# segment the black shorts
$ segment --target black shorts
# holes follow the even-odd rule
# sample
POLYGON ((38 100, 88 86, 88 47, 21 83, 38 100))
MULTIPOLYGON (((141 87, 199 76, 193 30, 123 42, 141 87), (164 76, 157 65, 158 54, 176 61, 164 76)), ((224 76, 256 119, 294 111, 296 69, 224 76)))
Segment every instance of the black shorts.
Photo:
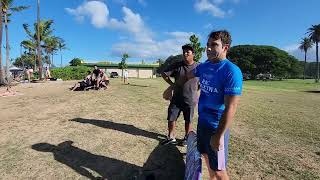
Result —
POLYGON ((187 122, 191 122, 193 118, 194 114, 194 107, 193 105, 189 105, 185 103, 183 103, 180 105, 179 105, 176 103, 171 102, 168 108, 168 113, 167 120, 170 121, 176 121, 178 118, 182 110, 184 118, 184 120, 187 122))
POLYGON ((215 133, 217 129, 208 128, 201 126, 198 123, 197 132, 197 147, 198 151, 202 154, 206 154, 208 155, 210 168, 215 171, 217 171, 226 170, 227 166, 228 157, 228 153, 229 133, 229 129, 225 132, 224 137, 222 142, 219 142, 224 144, 222 149, 218 151, 215 151, 212 149, 210 144, 211 138, 215 133))

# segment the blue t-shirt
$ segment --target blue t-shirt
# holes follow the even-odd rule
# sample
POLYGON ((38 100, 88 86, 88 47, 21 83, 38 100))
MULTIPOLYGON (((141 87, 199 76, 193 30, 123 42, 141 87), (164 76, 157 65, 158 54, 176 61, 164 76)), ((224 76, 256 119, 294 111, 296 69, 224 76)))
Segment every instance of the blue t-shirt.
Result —
POLYGON ((210 127, 216 129, 218 126, 223 112, 225 108, 224 103, 224 95, 231 95, 240 96, 242 92, 242 73, 240 69, 234 64, 227 59, 226 59, 216 63, 214 63, 208 60, 205 62, 198 65, 193 71, 194 75, 199 78, 201 92, 199 100, 198 107, 199 120, 198 125, 201 126, 210 127))

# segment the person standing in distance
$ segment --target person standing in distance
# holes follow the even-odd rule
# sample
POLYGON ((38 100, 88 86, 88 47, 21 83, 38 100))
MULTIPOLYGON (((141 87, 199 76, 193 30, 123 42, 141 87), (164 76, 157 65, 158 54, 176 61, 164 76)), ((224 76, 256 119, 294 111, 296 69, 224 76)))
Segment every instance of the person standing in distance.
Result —
POLYGON ((187 74, 193 71, 198 64, 194 61, 194 50, 191 45, 187 44, 187 45, 182 46, 184 60, 173 64, 166 68, 162 74, 163 79, 167 82, 170 86, 163 94, 164 99, 170 100, 170 104, 168 108, 168 114, 167 118, 168 122, 168 134, 167 138, 162 143, 163 145, 170 144, 177 144, 176 139, 176 131, 175 133, 176 121, 182 111, 185 122, 185 135, 182 142, 182 145, 186 146, 187 135, 192 129, 192 121, 194 113, 194 108, 197 102, 198 98, 197 92, 198 88, 198 78, 187 79, 187 74), (174 77, 175 81, 173 83, 169 77, 174 77))

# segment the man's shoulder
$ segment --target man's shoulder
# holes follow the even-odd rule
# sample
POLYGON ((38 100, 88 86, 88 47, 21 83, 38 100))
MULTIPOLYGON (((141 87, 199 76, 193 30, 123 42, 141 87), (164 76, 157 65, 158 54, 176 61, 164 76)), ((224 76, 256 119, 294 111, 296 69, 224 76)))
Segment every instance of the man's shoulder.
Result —
POLYGON ((227 62, 226 60, 225 66, 224 66, 226 71, 231 72, 241 72, 241 69, 235 64, 229 60, 227 62))

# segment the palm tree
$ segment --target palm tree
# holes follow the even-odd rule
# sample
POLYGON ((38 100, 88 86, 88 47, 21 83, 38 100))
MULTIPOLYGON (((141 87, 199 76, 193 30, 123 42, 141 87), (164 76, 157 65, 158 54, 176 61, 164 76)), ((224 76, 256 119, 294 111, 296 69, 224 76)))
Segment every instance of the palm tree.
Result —
POLYGON ((58 48, 60 52, 60 63, 61 61, 60 67, 62 67, 62 50, 68 49, 67 48, 65 42, 62 38, 59 38, 58 44, 58 48))
MULTIPOLYGON (((8 15, 9 17, 12 13, 13 12, 19 12, 23 10, 29 8, 26 6, 22 6, 12 7, 13 5, 13 0, 1 0, 1 4, 2 4, 1 8, 2 14, 4 17, 5 30, 6 36, 6 76, 8 79, 9 75, 9 48, 10 50, 9 41, 8 23, 8 15)), ((2 37, 2 32, 1 35, 2 37)), ((2 55, 1 53, 0 56, 2 55)))
MULTIPOLYGON (((38 30, 38 23, 34 23, 34 33, 29 29, 29 25, 27 24, 23 24, 23 27, 29 38, 30 44, 34 43, 34 48, 38 50, 38 45, 40 44, 40 46, 45 46, 45 43, 46 39, 52 37, 51 35, 52 33, 51 25, 53 24, 53 21, 51 20, 44 21, 40 21, 39 26, 40 33, 38 30), (38 41, 38 36, 39 34, 40 38, 39 44, 38 41)), ((43 61, 39 61, 39 57, 37 55, 37 60, 39 68, 40 69, 41 68, 41 73, 42 71, 42 62, 43 61)), ((40 70, 39 69, 39 75, 40 75, 40 70)), ((39 53, 36 54, 39 55, 39 53)), ((40 59, 41 60, 41 56, 40 59)))
POLYGON ((316 25, 311 25, 313 26, 309 28, 307 33, 309 34, 309 38, 316 44, 316 56, 317 68, 316 80, 317 84, 319 81, 319 58, 318 49, 318 45, 320 41, 320 24, 316 25))
POLYGON ((37 56, 39 67, 39 79, 42 79, 42 68, 41 51, 41 46, 40 42, 41 44, 40 29, 40 0, 37 0, 37 32, 36 30, 37 34, 37 56))
POLYGON ((36 67, 36 43, 34 41, 30 40, 25 40, 20 43, 23 48, 27 50, 28 50, 28 54, 32 57, 33 57, 34 67, 36 67))
POLYGON ((44 45, 42 45, 42 46, 47 54, 47 55, 49 62, 50 65, 53 65, 53 57, 54 53, 58 50, 59 41, 58 37, 54 36, 50 36, 52 37, 49 37, 45 39, 44 40, 44 45), (50 55, 52 56, 50 61, 50 55))
POLYGON ((305 37, 305 39, 304 37, 300 43, 299 49, 303 51, 304 51, 305 55, 304 67, 303 79, 305 79, 306 63, 307 56, 306 55, 307 55, 307 51, 311 48, 313 44, 310 38, 305 37))

